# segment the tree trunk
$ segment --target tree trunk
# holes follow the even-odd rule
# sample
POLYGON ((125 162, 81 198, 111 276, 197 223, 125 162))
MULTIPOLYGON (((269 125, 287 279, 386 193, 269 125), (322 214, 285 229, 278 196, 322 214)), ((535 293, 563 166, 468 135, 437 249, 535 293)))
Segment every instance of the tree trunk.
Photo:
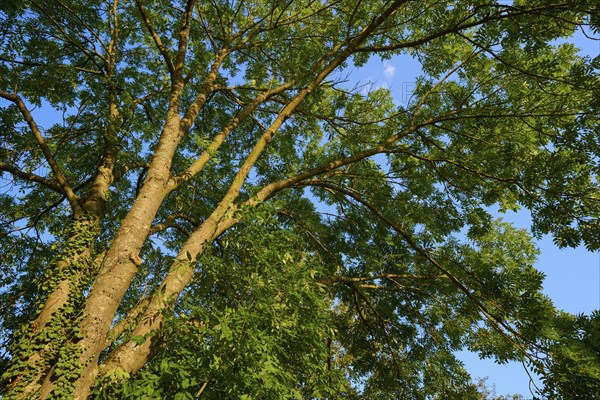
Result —
POLYGON ((148 172, 148 176, 130 211, 125 218, 102 264, 85 304, 81 326, 82 339, 77 343, 79 351, 79 364, 83 368, 75 383, 74 399, 87 399, 98 374, 98 360, 101 352, 105 349, 107 337, 118 308, 134 277, 139 263, 139 252, 147 237, 153 220, 164 198, 169 192, 170 167, 173 154, 180 138, 179 115, 172 110, 167 118, 167 122, 148 172))
POLYGON ((53 272, 44 274, 48 279, 41 283, 41 291, 46 294, 40 301, 39 310, 32 322, 23 327, 11 350, 15 358, 7 375, 11 376, 11 383, 6 398, 29 399, 46 396, 42 389, 44 383, 56 378, 56 363, 65 356, 63 351, 65 344, 80 334, 77 326, 80 316, 79 311, 84 302, 83 293, 94 273, 94 245, 99 233, 99 218, 92 214, 87 214, 71 223, 65 230, 65 239, 60 252, 48 269, 53 272))
POLYGON ((180 294, 193 278, 196 256, 202 253, 206 247, 213 239, 218 226, 218 219, 224 211, 209 217, 189 239, 182 248, 161 284, 154 293, 148 306, 141 317, 139 322, 131 336, 145 336, 151 338, 140 344, 129 341, 124 343, 110 353, 101 368, 103 373, 118 369, 122 370, 128 373, 135 373, 147 363, 157 343, 152 339, 163 323, 163 311, 172 307, 180 294))

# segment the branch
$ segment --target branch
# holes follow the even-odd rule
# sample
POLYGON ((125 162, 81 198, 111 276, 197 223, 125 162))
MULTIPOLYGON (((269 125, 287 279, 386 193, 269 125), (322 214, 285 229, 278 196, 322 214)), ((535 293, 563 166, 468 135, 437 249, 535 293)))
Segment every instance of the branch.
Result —
POLYGON ((69 36, 66 30, 64 25, 59 22, 54 18, 41 6, 35 2, 32 2, 33 6, 42 14, 51 21, 53 25, 57 28, 66 40, 66 41, 80 49, 97 67, 99 71, 103 68, 95 62, 94 56, 99 58, 105 62, 107 61, 103 56, 93 49, 94 45, 91 43, 90 39, 81 34, 76 32, 77 36, 85 42, 92 45, 91 49, 85 47, 81 44, 77 42, 69 36))
POLYGON ((144 106, 144 102, 163 92, 167 89, 167 87, 163 87, 163 88, 157 90, 153 92, 147 94, 143 96, 132 101, 129 107, 129 111, 134 111, 136 107, 140 104, 144 106))
POLYGON ((312 169, 298 174, 294 176, 269 184, 258 192, 256 198, 260 201, 264 201, 275 195, 278 191, 294 186, 307 179, 330 172, 343 166, 355 163, 369 157, 382 153, 388 152, 391 145, 422 127, 437 121, 432 119, 420 125, 410 127, 394 135, 383 141, 378 145, 369 149, 364 150, 348 157, 339 158, 323 164, 312 169))
POLYGON ((107 61, 106 70, 108 81, 108 122, 105 135, 105 142, 102 157, 99 163, 92 183, 90 192, 83 202, 86 211, 95 213, 99 215, 102 213, 106 205, 106 201, 110 194, 110 187, 114 179, 114 168, 118 150, 117 141, 117 124, 121 118, 120 111, 117 99, 117 90, 114 84, 114 78, 117 60, 119 23, 118 16, 118 0, 113 0, 111 14, 110 35, 111 39, 107 49, 107 61))
POLYGON ((126 330, 132 327, 135 321, 141 314, 145 310, 149 303, 149 298, 144 296, 134 307, 129 313, 110 330, 107 336, 107 340, 105 343, 105 347, 107 348, 126 330))
POLYGON ((35 174, 23 171, 11 165, 0 161, 0 171, 7 171, 15 176, 27 181, 36 182, 41 184, 49 188, 62 195, 65 194, 61 186, 52 181, 35 174))
MULTIPOLYGON (((95 30, 82 18, 78 12, 74 11, 61 1, 58 1, 61 7, 68 11, 73 17, 77 19, 78 22, 84 26, 87 30, 98 42, 105 49, 107 48, 99 34, 95 32, 95 30)), ((79 36, 84 38, 88 41, 90 40, 80 33, 79 36)), ((113 3, 113 8, 114 10, 116 4, 113 3)))
POLYGON ((154 234, 172 227, 178 229, 187 236, 190 237, 190 232, 182 226, 174 221, 177 219, 183 219, 190 223, 195 227, 198 226, 197 222, 193 219, 183 214, 174 214, 168 216, 165 220, 157 224, 152 226, 148 234, 149 237, 154 234))
MULTIPOLYGON (((385 10, 357 35, 348 42, 344 42, 335 47, 337 52, 346 44, 345 49, 322 68, 310 82, 292 99, 285 105, 273 122, 264 132, 255 145, 240 168, 233 181, 227 193, 223 199, 223 203, 227 204, 235 200, 243 184, 251 169, 257 161, 262 152, 283 124, 310 93, 338 67, 346 61, 353 53, 357 46, 361 43, 382 23, 395 12, 400 5, 407 0, 397 0, 385 10)), ((321 59, 311 70, 317 71, 326 59, 321 59)))
POLYGON ((518 71, 524 75, 529 76, 543 80, 550 81, 554 81, 563 83, 567 85, 573 86, 579 89, 587 89, 587 88, 576 86, 573 82, 569 82, 565 80, 550 76, 544 76, 532 71, 523 69, 516 65, 507 61, 502 57, 488 47, 475 41, 467 36, 459 32, 457 35, 461 37, 470 43, 474 46, 489 54, 490 56, 509 68, 518 71))
POLYGON ((147 168, 145 169, 149 168, 150 164, 151 163, 139 161, 141 162, 134 162, 126 165, 121 168, 115 173, 114 180, 116 181, 120 179, 128 172, 134 169, 147 168))
MULTIPOLYGON (((183 71, 185 58, 187 50, 187 44, 189 39, 189 35, 191 27, 191 17, 192 17, 195 0, 188 0, 186 6, 184 14, 182 21, 182 25, 179 34, 179 41, 178 48, 176 56, 176 62, 174 66, 175 79, 178 80, 183 76, 183 71)), ((139 0, 135 2, 139 4, 139 0)))
MULTIPOLYGON (((533 7, 529 9, 521 9, 511 12, 505 12, 508 6, 500 10, 490 14, 478 20, 466 23, 464 23, 468 18, 472 17, 472 15, 455 25, 435 32, 435 33, 425 37, 407 42, 378 46, 367 46, 356 49, 357 52, 365 52, 374 53, 390 51, 408 48, 414 48, 418 46, 429 42, 440 37, 450 34, 460 32, 467 29, 481 25, 486 22, 501 20, 508 18, 541 10, 546 10, 550 6, 543 5, 537 7, 533 7)), ((551 4, 550 8, 568 10, 569 5, 566 3, 551 4)))
MULTIPOLYGON (((436 118, 432 118, 416 126, 412 126, 394 135, 383 141, 377 146, 357 153, 349 157, 345 157, 330 161, 312 169, 267 185, 262 189, 253 197, 243 203, 243 206, 254 206, 269 199, 282 190, 299 185, 306 180, 320 175, 324 175, 334 170, 344 166, 352 164, 377 154, 394 152, 388 148, 396 142, 421 128, 441 121, 465 118, 469 118, 469 116, 463 116, 459 115, 460 110, 451 110, 445 115, 436 118)), ((237 218, 229 218, 219 222, 214 237, 217 237, 239 221, 237 218)), ((240 207, 234 204, 230 206, 230 211, 235 211, 240 207)))
POLYGON ((182 119, 180 124, 183 131, 188 131, 193 124, 197 116, 208 100, 209 97, 215 88, 214 88, 216 79, 217 79, 219 70, 223 62, 230 53, 228 49, 223 49, 220 53, 216 55, 215 59, 211 66, 210 71, 201 89, 186 111, 182 119))
POLYGON ((0 61, 5 61, 5 62, 17 64, 29 67, 39 67, 52 68, 50 67, 59 68, 73 68, 79 71, 89 73, 96 75, 104 76, 104 73, 98 70, 94 70, 81 67, 73 65, 65 64, 50 64, 38 62, 31 61, 10 59, 0 55, 0 61))
POLYGON ((137 6, 141 14, 142 18, 154 41, 166 64, 171 75, 172 80, 175 76, 175 67, 169 55, 167 50, 162 42, 161 38, 155 30, 148 14, 146 10, 143 6, 140 0, 135 0, 137 6))
POLYGON ((0 97, 4 98, 12 102, 16 105, 26 121, 37 142, 45 157, 47 162, 51 169, 56 180, 60 186, 64 194, 67 198, 75 214, 82 214, 83 210, 79 202, 79 198, 68 183, 59 166, 52 154, 32 116, 26 106, 18 95, 8 93, 4 91, 0 90, 0 97))
POLYGON ((357 283, 375 280, 380 279, 385 279, 393 281, 396 279, 422 279, 426 280, 441 279, 448 279, 448 276, 446 274, 438 275, 425 275, 403 274, 380 274, 380 275, 361 277, 354 277, 335 275, 337 276, 331 276, 321 280, 318 282, 324 285, 329 285, 337 283, 357 283))
POLYGON ((181 175, 172 178, 172 183, 174 188, 189 180, 199 173, 215 153, 230 133, 246 119, 258 106, 271 97, 291 87, 291 83, 287 83, 267 92, 262 93, 246 106, 215 136, 210 144, 196 161, 185 170, 181 175))
MULTIPOLYGON (((341 43, 314 65, 311 71, 315 76, 296 96, 285 105, 273 122, 258 140, 253 148, 239 169, 227 192, 209 217, 197 228, 183 245, 175 260, 151 300, 150 305, 142 318, 146 322, 137 326, 134 335, 144 335, 156 329, 162 321, 162 312, 171 307, 181 293, 193 278, 196 256, 203 251, 221 227, 220 221, 227 216, 233 202, 238 196, 243 183, 262 152, 283 124, 300 104, 329 74, 346 61, 357 47, 382 23, 396 11, 399 6, 407 0, 396 0, 384 10, 366 27, 357 35, 350 40, 341 43)), ((105 368, 111 369, 119 367, 129 372, 135 372, 146 363, 150 354, 150 343, 137 346, 133 343, 129 342, 121 346, 119 351, 113 352, 107 356, 105 368)), ((135 0, 138 5, 140 0, 135 0)))
MULTIPOLYGON (((377 318, 383 331, 389 353, 392 357, 394 365, 398 366, 397 353, 393 350, 398 346, 392 346, 393 339, 392 341, 389 336, 387 326, 391 322, 383 317, 375 307, 371 303, 365 294, 361 292, 357 286, 362 286, 367 289, 373 289, 373 287, 367 287, 370 285, 357 285, 352 287, 354 297, 354 301, 360 313, 358 302, 358 297, 362 298, 366 305, 377 318)), ((363 321, 367 326, 368 324, 364 316, 361 315, 363 321)))

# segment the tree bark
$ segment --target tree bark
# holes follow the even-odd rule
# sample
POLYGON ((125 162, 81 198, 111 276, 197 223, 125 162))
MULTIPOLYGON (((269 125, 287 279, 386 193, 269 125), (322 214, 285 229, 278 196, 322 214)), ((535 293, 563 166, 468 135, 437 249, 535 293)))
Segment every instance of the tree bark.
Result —
POLYGON ((11 366, 13 376, 7 398, 30 399, 40 395, 54 364, 60 356, 60 349, 69 338, 75 333, 79 307, 84 303, 82 290, 93 275, 93 265, 94 245, 99 233, 99 219, 95 216, 86 215, 74 221, 66 228, 67 237, 57 258, 49 268, 54 272, 45 275, 52 277, 42 284, 47 294, 42 302, 43 306, 33 321, 23 329, 13 351, 15 359, 11 366))
POLYGON ((160 142, 148 172, 148 177, 130 211, 125 218, 106 256, 86 302, 81 327, 83 338, 78 344, 81 351, 80 363, 84 367, 75 387, 74 399, 87 399, 98 371, 97 364, 99 355, 104 348, 108 332, 119 305, 127 290, 137 270, 136 261, 139 257, 139 251, 145 241, 153 220, 164 198, 168 193, 167 183, 170 176, 171 159, 180 137, 178 113, 171 111, 160 142))

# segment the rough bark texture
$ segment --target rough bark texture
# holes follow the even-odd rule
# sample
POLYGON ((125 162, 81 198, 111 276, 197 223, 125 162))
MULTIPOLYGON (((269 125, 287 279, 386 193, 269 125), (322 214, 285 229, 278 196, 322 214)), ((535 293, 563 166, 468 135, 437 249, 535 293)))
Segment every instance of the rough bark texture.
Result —
POLYGON ((105 257, 86 302, 83 319, 81 323, 83 338, 78 344, 82 353, 79 361, 84 367, 76 386, 75 399, 86 399, 98 373, 97 363, 100 353, 104 348, 110 326, 118 307, 134 276, 137 268, 135 261, 151 227, 152 222, 164 197, 168 193, 167 184, 170 175, 169 169, 173 152, 180 137, 179 120, 177 114, 171 114, 162 134, 162 138, 148 172, 148 176, 136 200, 122 225, 105 257))

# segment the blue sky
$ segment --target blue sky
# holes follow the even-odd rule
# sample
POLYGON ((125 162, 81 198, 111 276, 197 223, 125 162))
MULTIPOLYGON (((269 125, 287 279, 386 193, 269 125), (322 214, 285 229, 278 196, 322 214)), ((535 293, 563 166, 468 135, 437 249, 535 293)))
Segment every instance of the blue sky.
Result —
MULTIPOLYGON (((535 266, 546 275, 543 285, 543 291, 554 303, 556 307, 573 314, 587 313, 600 308, 600 252, 589 252, 584 247, 560 249, 554 245, 551 236, 546 235, 535 241, 540 250, 540 256, 535 266)), ((420 71, 419 63, 407 56, 399 56, 388 60, 372 59, 364 66, 352 72, 348 79, 348 85, 352 86, 355 82, 364 85, 362 90, 366 92, 370 90, 382 87, 390 89, 397 104, 406 104, 412 93, 415 81, 420 71)), ((462 352, 459 356, 473 377, 488 377, 487 384, 494 385, 498 395, 521 394, 527 399, 532 397, 529 387, 530 379, 520 362, 498 365, 492 360, 480 360, 476 353, 462 352)), ((580 49, 580 54, 595 57, 600 54, 600 40, 589 40, 582 32, 578 32, 568 40, 580 49)), ((500 214, 498 216, 520 228, 529 229, 531 225, 531 218, 528 210, 522 210, 516 213, 500 214)), ((585 32, 588 36, 593 37, 590 32, 585 32)))

